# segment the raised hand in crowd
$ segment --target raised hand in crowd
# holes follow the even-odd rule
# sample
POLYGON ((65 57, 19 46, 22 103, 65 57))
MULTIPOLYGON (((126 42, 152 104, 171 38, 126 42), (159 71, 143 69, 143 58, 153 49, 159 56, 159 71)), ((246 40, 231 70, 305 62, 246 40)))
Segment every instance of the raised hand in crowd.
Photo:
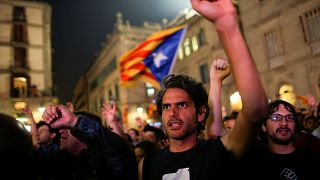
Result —
POLYGON ((61 105, 50 105, 52 106, 48 106, 44 112, 42 117, 45 122, 49 124, 54 128, 72 128, 76 125, 78 117, 71 112, 68 108, 67 106, 61 105))
POLYGON ((112 102, 106 103, 107 102, 103 103, 102 109, 101 107, 102 115, 103 119, 105 119, 108 127, 109 128, 114 132, 122 137, 126 138, 125 137, 125 134, 118 119, 117 114, 117 106, 114 100, 110 101, 112 102))
POLYGON ((39 145, 37 141, 37 138, 39 135, 38 129, 31 109, 27 108, 23 108, 22 110, 21 108, 21 111, 27 118, 31 128, 30 133, 31 131, 33 145, 36 149, 37 147, 38 149, 39 145))
POLYGON ((222 136, 225 132, 222 122, 221 98, 222 81, 231 74, 231 72, 230 65, 223 59, 218 58, 220 59, 214 59, 211 66, 210 71, 210 87, 209 96, 212 106, 213 121, 211 125, 210 126, 209 135, 214 138, 220 136, 222 136))
POLYGON ((66 104, 66 105, 70 112, 74 112, 74 106, 72 102, 70 101, 69 100, 66 104))

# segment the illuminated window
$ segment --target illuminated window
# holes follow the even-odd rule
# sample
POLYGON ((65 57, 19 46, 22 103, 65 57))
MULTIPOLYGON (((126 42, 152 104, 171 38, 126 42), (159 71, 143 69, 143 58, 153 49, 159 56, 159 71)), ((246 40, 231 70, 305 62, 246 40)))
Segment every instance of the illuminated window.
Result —
POLYGON ((184 51, 186 56, 189 56, 191 53, 190 45, 190 41, 189 38, 186 38, 185 42, 184 43, 184 51))
POLYGON ((15 91, 15 97, 26 97, 27 95, 27 79, 24 77, 14 77, 13 80, 13 88, 15 91))
POLYGON ((20 102, 15 102, 14 107, 16 110, 20 110, 24 108, 26 108, 27 105, 26 102, 22 102, 24 101, 20 102))
POLYGON ((179 60, 182 60, 184 57, 183 50, 180 46, 179 49, 178 54, 179 52, 178 56, 179 54, 179 60))
POLYGON ((200 48, 199 47, 198 41, 196 36, 193 36, 191 39, 192 46, 192 50, 195 51, 196 51, 200 48))
POLYGON ((302 25, 304 31, 305 39, 306 41, 311 43, 320 40, 320 30, 319 32, 320 26, 320 7, 316 7, 316 8, 306 12, 300 17, 302 25))
POLYGON ((145 85, 147 98, 154 97, 155 93, 155 89, 154 88, 151 84, 147 83, 145 85))
POLYGON ((282 85, 279 90, 280 99, 290 103, 293 105, 297 104, 296 103, 296 97, 292 86, 288 84, 284 84, 286 85, 282 85))

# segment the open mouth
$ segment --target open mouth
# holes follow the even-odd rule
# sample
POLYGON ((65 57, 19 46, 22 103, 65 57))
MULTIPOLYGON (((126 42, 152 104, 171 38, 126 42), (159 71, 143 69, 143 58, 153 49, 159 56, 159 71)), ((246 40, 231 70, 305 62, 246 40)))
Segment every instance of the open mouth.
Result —
POLYGON ((278 133, 284 136, 288 135, 291 131, 289 130, 291 129, 285 128, 279 128, 278 130, 277 128, 277 133, 278 133))
POLYGON ((183 124, 184 123, 180 120, 170 120, 167 124, 168 127, 173 130, 177 130, 182 128, 183 124))

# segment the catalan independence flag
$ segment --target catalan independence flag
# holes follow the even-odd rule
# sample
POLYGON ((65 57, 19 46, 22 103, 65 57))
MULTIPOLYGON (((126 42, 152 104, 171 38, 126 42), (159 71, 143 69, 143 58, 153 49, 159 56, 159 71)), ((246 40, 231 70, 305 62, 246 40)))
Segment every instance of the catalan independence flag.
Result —
POLYGON ((153 33, 152 35, 148 37, 146 41, 122 55, 120 59, 120 85, 127 85, 139 79, 140 80, 150 83, 156 88, 160 89, 160 83, 163 77, 170 73, 172 71, 176 58, 178 52, 178 48, 184 36, 187 26, 180 26, 168 29, 167 29, 153 33))

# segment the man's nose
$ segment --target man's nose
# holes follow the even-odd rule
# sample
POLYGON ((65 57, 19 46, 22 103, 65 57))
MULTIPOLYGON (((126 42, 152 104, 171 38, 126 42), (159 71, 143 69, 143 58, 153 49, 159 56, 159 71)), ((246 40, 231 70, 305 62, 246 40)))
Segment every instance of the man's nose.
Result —
POLYGON ((177 107, 178 106, 172 105, 170 109, 170 111, 169 115, 172 117, 177 116, 179 113, 179 111, 177 107))
POLYGON ((285 125, 283 126, 287 125, 287 121, 285 117, 284 117, 280 120, 279 124, 280 122, 280 125, 285 125))

